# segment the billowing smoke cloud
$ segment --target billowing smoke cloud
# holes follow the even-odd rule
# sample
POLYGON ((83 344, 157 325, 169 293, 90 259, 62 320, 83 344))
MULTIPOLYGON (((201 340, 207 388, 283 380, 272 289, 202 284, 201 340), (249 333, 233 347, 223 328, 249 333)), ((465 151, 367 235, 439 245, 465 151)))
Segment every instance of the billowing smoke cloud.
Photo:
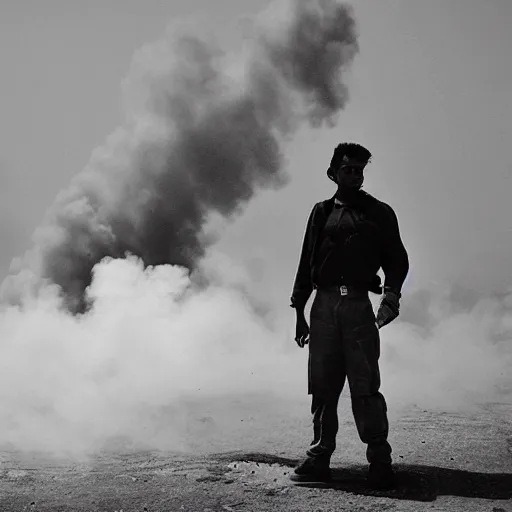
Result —
POLYGON ((252 403, 251 396, 268 396, 278 387, 286 396, 295 384, 293 377, 301 374, 287 362, 285 344, 276 342, 276 332, 265 326, 240 288, 246 284, 247 276, 235 263, 217 255, 210 258, 203 269, 211 284, 199 291, 193 288, 185 268, 168 265, 145 268, 142 261, 134 258, 106 260, 94 267, 92 286, 88 289, 94 305, 86 314, 77 316, 61 310, 58 297, 50 292, 26 303, 24 309, 12 306, 2 309, 0 318, 0 447, 9 446, 22 450, 40 450, 77 456, 91 453, 116 440, 127 440, 135 446, 177 450, 189 450, 217 435, 220 428, 227 437, 239 430, 239 411, 233 408, 232 397, 252 403), (194 403, 200 404, 200 417, 194 415, 194 403))
MULTIPOLYGON (((146 268, 139 258, 107 259, 95 266, 89 291, 94 305, 85 315, 72 315, 60 309, 58 296, 49 293, 25 304, 24 310, 14 306, 4 307, 0 315, 0 446, 81 456, 112 446, 188 451, 260 450, 301 450, 310 438, 309 400, 307 396, 307 351, 299 349, 293 341, 293 315, 279 314, 281 321, 264 323, 246 292, 252 282, 246 270, 227 256, 212 250, 199 265, 211 284, 198 290, 193 286, 185 268, 168 265, 146 268)), ((491 401, 510 400, 512 381, 509 370, 512 363, 512 296, 482 299, 459 308, 453 297, 423 291, 404 296, 403 318, 381 330, 382 354, 381 358, 382 388, 388 402, 390 419, 413 406, 431 410, 468 412, 472 406, 491 401)), ((342 396, 340 416, 351 417, 348 385, 342 396)))
POLYGON ((146 265, 177 264, 192 270, 216 236, 203 230, 211 214, 230 217, 239 213, 257 190, 284 185, 282 144, 304 122, 316 126, 333 122, 347 100, 347 90, 342 81, 343 72, 358 50, 354 19, 349 8, 332 0, 298 1, 279 3, 261 16, 256 34, 237 55, 226 54, 209 41, 171 28, 163 40, 143 48, 135 57, 131 72, 125 83, 126 124, 113 133, 105 147, 95 152, 90 163, 57 198, 42 225, 35 234, 35 247, 22 261, 19 273, 3 285, 3 294, 11 301, 26 293, 27 285, 39 287, 43 281, 59 285, 70 310, 82 309, 85 288, 90 284, 92 267, 105 257, 123 257, 127 253, 138 256, 146 265))

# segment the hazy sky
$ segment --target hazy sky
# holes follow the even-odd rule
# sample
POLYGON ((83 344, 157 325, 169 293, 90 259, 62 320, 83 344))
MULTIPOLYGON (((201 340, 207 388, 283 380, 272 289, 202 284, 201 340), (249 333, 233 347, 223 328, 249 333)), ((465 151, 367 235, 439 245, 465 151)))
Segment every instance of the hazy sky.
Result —
MULTIPOLYGON (((351 98, 335 129, 304 130, 286 147, 287 169, 292 178, 287 188, 265 193, 252 202, 244 217, 230 227, 218 247, 249 262, 255 273, 287 302, 295 270, 306 218, 314 202, 331 196, 335 189, 324 174, 334 147, 341 140, 359 141, 371 149, 375 158, 367 173, 365 189, 395 207, 411 260, 409 288, 458 281, 468 286, 493 290, 512 286, 512 202, 512 158, 508 147, 512 138, 512 62, 511 1, 433 0, 360 0, 353 2, 359 27, 361 51, 347 77, 351 98)), ((0 61, 3 65, 0 86, 0 219, 0 274, 6 275, 11 259, 31 247, 31 234, 60 189, 86 165, 91 154, 122 121, 120 81, 126 76, 134 50, 161 37, 168 22, 184 16, 208 23, 227 51, 235 51, 249 26, 247 20, 270 3, 262 0, 157 0, 91 0, 87 2, 60 0, 4 2, 0 19, 0 61)))

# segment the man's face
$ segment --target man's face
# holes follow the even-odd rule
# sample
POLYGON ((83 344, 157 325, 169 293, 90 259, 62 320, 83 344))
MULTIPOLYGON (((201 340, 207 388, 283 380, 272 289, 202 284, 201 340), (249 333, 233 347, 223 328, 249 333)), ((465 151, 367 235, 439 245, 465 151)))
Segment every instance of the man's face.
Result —
POLYGON ((360 190, 364 180, 363 171, 367 164, 367 161, 360 161, 353 159, 349 159, 345 158, 338 168, 336 174, 336 181, 339 187, 348 190, 360 190))

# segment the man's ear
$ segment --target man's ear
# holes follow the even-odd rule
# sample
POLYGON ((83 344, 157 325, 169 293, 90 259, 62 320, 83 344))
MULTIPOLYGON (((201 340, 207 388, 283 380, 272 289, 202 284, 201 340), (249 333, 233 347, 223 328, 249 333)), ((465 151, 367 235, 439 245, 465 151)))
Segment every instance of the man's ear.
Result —
POLYGON ((327 171, 327 176, 335 183, 337 183, 336 179, 336 175, 333 168, 331 167, 329 167, 327 171))

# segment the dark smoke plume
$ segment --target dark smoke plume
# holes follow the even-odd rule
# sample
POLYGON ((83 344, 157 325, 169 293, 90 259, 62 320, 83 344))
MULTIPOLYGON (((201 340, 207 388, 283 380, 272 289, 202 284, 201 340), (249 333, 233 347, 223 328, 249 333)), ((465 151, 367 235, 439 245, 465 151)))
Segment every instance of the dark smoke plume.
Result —
POLYGON ((347 100, 347 88, 342 82, 342 73, 358 51, 357 37, 351 9, 332 0, 302 0, 273 5, 261 18, 257 33, 236 56, 225 54, 209 43, 189 34, 178 36, 169 32, 164 40, 144 48, 137 54, 125 86, 127 108, 125 125, 112 134, 104 147, 94 152, 89 164, 58 197, 34 235, 34 247, 23 259, 17 273, 3 283, 3 298, 20 300, 28 289, 40 288, 43 283, 57 284, 68 307, 75 311, 83 307, 84 293, 90 283, 92 268, 105 257, 123 257, 128 253, 139 256, 146 266, 170 263, 193 269, 213 239, 204 236, 204 226, 212 212, 228 218, 238 213, 259 189, 283 186, 288 179, 282 170, 282 144, 304 121, 316 127, 326 123, 332 125, 347 100))

